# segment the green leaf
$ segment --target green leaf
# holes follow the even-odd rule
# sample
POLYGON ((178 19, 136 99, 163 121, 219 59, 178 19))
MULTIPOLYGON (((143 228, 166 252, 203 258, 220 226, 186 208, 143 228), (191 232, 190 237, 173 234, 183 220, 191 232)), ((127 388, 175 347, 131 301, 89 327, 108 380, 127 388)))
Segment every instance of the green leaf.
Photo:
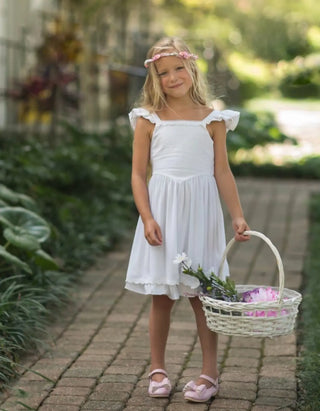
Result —
POLYGON ((41 249, 40 249, 35 252, 34 257, 34 262, 40 267, 45 270, 58 270, 59 268, 58 264, 54 261, 52 257, 43 250, 41 249))
POLYGON ((8 220, 4 217, 0 215, 0 223, 6 227, 13 227, 13 226, 10 222, 9 220, 8 220))
POLYGON ((0 184, 0 198, 12 204, 14 204, 18 203, 19 199, 19 198, 18 194, 4 185, 2 184, 0 184))
POLYGON ((8 206, 8 203, 3 200, 0 198, 0 207, 4 207, 8 206))
POLYGON ((30 197, 24 194, 18 194, 19 202, 20 204, 21 202, 22 206, 30 210, 35 211, 37 210, 37 206, 35 201, 30 197))
POLYGON ((7 251, 4 247, 0 246, 0 256, 4 258, 9 264, 16 266, 31 274, 32 274, 32 272, 29 266, 24 262, 17 257, 7 251))
POLYGON ((7 241, 16 247, 25 250, 30 251, 34 251, 40 248, 40 246, 39 242, 36 237, 25 232, 25 230, 18 227, 15 227, 11 228, 9 227, 4 230, 3 234, 7 241))
POLYGON ((36 237, 39 242, 44 242, 50 235, 50 228, 47 222, 37 214, 29 210, 19 207, 5 207, 0 209, 0 220, 5 226, 7 220, 12 228, 13 226, 24 229, 24 232, 36 237))

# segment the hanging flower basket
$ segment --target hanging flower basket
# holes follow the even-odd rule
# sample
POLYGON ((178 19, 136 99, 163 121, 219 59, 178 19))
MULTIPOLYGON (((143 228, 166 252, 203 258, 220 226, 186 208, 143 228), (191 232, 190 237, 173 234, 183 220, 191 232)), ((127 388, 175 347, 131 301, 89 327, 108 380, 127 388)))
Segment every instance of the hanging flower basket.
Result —
MULTIPOLYGON (((276 258, 279 274, 279 287, 263 287, 255 285, 236 285, 237 294, 244 296, 240 302, 226 301, 214 298, 204 294, 199 296, 202 303, 206 318, 208 328, 217 333, 233 336, 272 337, 290 334, 294 328, 299 305, 302 299, 301 294, 293 290, 284 288, 284 273, 282 261, 279 253, 277 249, 270 240, 262 233, 255 231, 247 231, 246 234, 259 237, 266 242, 272 251, 276 258)), ((219 269, 218 277, 221 276, 222 268, 227 255, 235 240, 231 239, 226 248, 219 269)))

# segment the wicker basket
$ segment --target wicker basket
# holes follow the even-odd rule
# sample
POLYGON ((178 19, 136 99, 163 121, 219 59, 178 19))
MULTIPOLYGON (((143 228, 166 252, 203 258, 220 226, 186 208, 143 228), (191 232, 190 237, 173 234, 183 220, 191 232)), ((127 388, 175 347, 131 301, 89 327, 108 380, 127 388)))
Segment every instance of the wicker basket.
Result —
MULTIPOLYGON (((284 272, 281 258, 277 249, 265 235, 256 231, 247 231, 246 234, 259 237, 267 243, 273 252, 276 258, 279 274, 279 287, 270 287, 279 292, 278 299, 274 301, 245 303, 243 302, 228 302, 217 300, 205 295, 200 296, 205 314, 208 328, 214 332, 226 335, 237 336, 272 337, 290 334, 294 328, 299 305, 302 298, 301 294, 295 291, 284 288, 284 272)), ((234 243, 235 239, 231 239, 226 248, 220 266, 218 275, 221 276, 222 268, 228 252, 234 243)), ((240 293, 254 289, 262 286, 252 285, 238 285, 236 290, 240 293)))

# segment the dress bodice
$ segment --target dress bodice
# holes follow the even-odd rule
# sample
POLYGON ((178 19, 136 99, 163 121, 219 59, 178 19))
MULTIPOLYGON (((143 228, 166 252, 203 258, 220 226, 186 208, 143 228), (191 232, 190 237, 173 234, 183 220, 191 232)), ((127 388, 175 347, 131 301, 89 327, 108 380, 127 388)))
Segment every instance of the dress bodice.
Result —
POLYGON ((213 175, 214 165, 214 146, 213 141, 206 126, 213 121, 225 121, 227 130, 236 128, 239 118, 239 112, 229 110, 219 111, 213 111, 206 117, 202 120, 198 121, 190 120, 161 120, 156 113, 152 113, 142 108, 137 109, 133 109, 129 115, 132 127, 135 127, 137 117, 141 116, 147 119, 155 125, 151 141, 150 158, 153 174, 160 174, 169 176, 173 178, 183 179, 192 177, 198 175, 213 175))

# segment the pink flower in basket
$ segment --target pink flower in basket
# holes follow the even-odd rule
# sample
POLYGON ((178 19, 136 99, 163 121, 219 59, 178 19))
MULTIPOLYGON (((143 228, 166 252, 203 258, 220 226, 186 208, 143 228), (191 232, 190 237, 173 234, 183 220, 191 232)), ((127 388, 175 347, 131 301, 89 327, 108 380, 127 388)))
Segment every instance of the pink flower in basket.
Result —
MULTIPOLYGON (((279 293, 270 287, 264 288, 266 287, 260 287, 243 293, 242 301, 248 303, 255 303, 262 302, 275 301, 278 299, 279 293)), ((263 317, 273 317, 277 316, 278 312, 269 310, 271 311, 264 312, 266 311, 251 311, 244 313, 248 316, 263 317)), ((282 310, 281 315, 287 314, 287 310, 282 310)))

